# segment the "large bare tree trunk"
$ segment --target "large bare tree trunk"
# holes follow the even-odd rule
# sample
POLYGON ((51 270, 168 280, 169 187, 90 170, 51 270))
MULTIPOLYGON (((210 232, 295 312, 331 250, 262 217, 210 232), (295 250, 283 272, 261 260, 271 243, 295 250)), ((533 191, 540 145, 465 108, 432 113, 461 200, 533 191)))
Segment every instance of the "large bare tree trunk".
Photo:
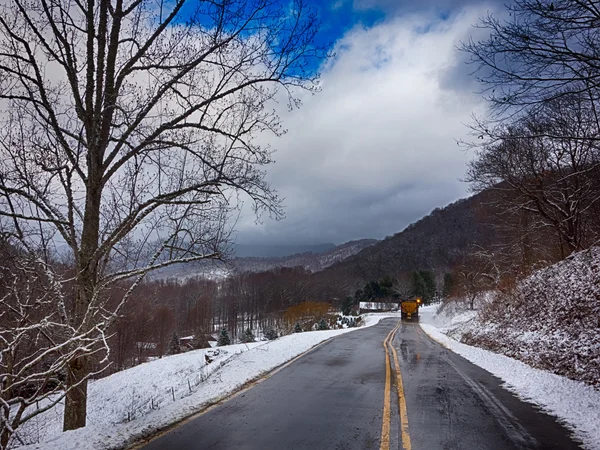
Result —
POLYGON ((68 366, 67 379, 67 386, 77 386, 69 390, 65 399, 65 409, 63 427, 64 431, 80 428, 86 426, 87 402, 87 377, 89 374, 89 360, 88 356, 80 356, 72 361, 68 366))
MULTIPOLYGON (((98 246, 101 194, 96 176, 90 175, 86 201, 86 208, 82 232, 81 247, 77 277, 78 290, 72 317, 72 324, 74 328, 79 328, 87 331, 93 327, 89 312, 89 307, 97 293, 97 265, 94 256, 98 246)), ((89 359, 87 355, 77 357, 69 362, 67 369, 67 388, 63 426, 64 431, 85 427, 86 423, 87 397, 87 379, 89 375, 89 359)), ((92 147, 88 160, 91 173, 98 173, 93 159, 96 153, 92 147)), ((74 349, 75 355, 79 353, 74 349)))

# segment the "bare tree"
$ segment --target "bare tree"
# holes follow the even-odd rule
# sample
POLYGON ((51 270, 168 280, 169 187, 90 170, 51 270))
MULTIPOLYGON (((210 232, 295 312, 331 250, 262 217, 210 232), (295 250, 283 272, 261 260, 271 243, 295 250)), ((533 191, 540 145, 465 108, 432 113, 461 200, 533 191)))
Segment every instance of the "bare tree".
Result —
POLYGON ((535 220, 534 227, 554 229, 564 249, 563 256, 587 247, 598 239, 600 230, 597 214, 600 198, 600 153, 597 140, 599 131, 594 112, 588 100, 580 95, 571 94, 547 101, 541 108, 508 125, 500 125, 490 129, 478 129, 482 133, 486 133, 487 140, 477 149, 476 158, 470 163, 466 178, 475 190, 494 189, 502 194, 505 209, 526 219, 530 212, 535 220))
POLYGON ((8 448, 14 440, 20 444, 29 443, 26 436, 22 436, 17 432, 20 426, 64 400, 69 391, 79 386, 65 384, 64 372, 70 361, 79 354, 86 351, 89 356, 100 354, 101 368, 107 360, 109 350, 102 330, 96 326, 83 332, 73 329, 60 318, 61 312, 65 310, 68 299, 52 271, 38 255, 32 254, 3 242, 1 246, 2 265, 0 272, 0 448, 8 448), (98 335, 102 336, 102 344, 98 343, 98 335))
POLYGON ((265 180, 261 167, 271 162, 271 150, 255 140, 260 132, 283 133, 271 104, 282 87, 291 107, 298 105, 297 88, 316 89, 311 73, 324 51, 312 43, 318 25, 301 0, 283 5, 271 0, 175 1, 157 3, 149 0, 10 0, 0 5, 0 215, 9 218, 10 235, 26 246, 54 247, 67 253, 76 273, 73 278, 74 299, 62 310, 68 353, 64 430, 75 429, 86 425, 87 380, 90 373, 90 355, 102 345, 101 335, 117 317, 133 291, 150 270, 181 262, 221 257, 227 234, 227 217, 240 192, 251 200, 256 210, 281 215, 279 199, 265 180), (128 279, 133 280, 118 302, 108 302, 105 290, 112 284, 128 279), (73 337, 93 335, 96 345, 80 346, 73 337))
POLYGON ((393 293, 398 294, 401 300, 406 300, 411 298, 413 294, 414 288, 413 278, 411 272, 401 272, 394 277, 394 282, 393 293))
POLYGON ((515 0, 506 5, 505 20, 489 14, 480 20, 478 27, 489 33, 484 39, 476 41, 472 39, 462 45, 462 50, 467 52, 493 109, 500 116, 511 115, 522 110, 568 94, 584 94, 592 103, 595 109, 600 98, 600 41, 597 36, 600 23, 600 8, 596 0, 515 0))
POLYGON ((500 280, 500 272, 494 257, 490 257, 488 253, 476 250, 466 256, 462 264, 456 270, 455 275, 458 292, 464 296, 469 304, 469 308, 473 310, 478 297, 485 292, 491 289, 497 288, 500 280))

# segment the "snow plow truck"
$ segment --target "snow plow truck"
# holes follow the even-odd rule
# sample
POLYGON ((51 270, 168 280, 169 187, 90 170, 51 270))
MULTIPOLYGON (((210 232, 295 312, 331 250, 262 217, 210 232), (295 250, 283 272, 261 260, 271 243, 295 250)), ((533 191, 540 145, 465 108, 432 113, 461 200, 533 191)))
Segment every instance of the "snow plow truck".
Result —
POLYGON ((419 306, 421 305, 421 301, 420 297, 415 299, 402 300, 400 307, 401 313, 401 318, 405 320, 413 320, 418 321, 419 315, 419 306))

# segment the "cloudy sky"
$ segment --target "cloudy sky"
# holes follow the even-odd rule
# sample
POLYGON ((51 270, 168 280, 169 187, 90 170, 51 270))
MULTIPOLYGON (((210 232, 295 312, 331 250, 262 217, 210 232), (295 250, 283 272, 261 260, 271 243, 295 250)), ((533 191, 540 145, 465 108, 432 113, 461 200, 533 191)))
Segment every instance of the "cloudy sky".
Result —
POLYGON ((485 110, 478 88, 469 73, 472 69, 464 64, 465 56, 455 48, 476 31, 473 27, 480 17, 499 8, 499 2, 411 0, 339 0, 325 3, 315 0, 315 6, 322 22, 321 39, 334 42, 335 57, 321 67, 321 93, 304 98, 302 109, 281 114, 288 134, 270 143, 277 149, 276 163, 268 168, 268 178, 284 199, 286 218, 278 222, 263 217, 262 223, 256 224, 252 215, 244 212, 237 225, 239 244, 314 244, 328 242, 339 244, 349 240, 367 237, 380 238, 396 233, 432 210, 468 195, 467 186, 459 180, 463 175, 469 156, 455 142, 468 134, 466 125, 473 113, 484 114, 485 110))

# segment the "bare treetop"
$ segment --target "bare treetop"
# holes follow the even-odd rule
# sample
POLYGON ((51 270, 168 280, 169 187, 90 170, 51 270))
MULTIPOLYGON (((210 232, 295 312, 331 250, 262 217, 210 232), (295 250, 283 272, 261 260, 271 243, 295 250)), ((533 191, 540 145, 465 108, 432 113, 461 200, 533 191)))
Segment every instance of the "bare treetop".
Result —
POLYGON ((502 19, 489 15, 481 19, 478 26, 491 34, 481 41, 470 40, 462 45, 462 50, 470 54, 470 59, 495 112, 503 113, 542 102, 549 98, 559 97, 565 94, 586 92, 594 100, 600 99, 600 42, 598 33, 600 22, 600 3, 593 0, 516 0, 506 6, 507 17, 502 19))
MULTIPOLYGON (((277 136, 284 132, 273 106, 283 100, 291 108, 299 106, 299 92, 318 90, 315 69, 328 52, 313 43, 319 25, 302 0, 285 3, 275 0, 162 1, 138 0, 10 0, 0 5, 0 216, 3 233, 31 254, 40 250, 49 264, 50 247, 60 245, 69 249, 68 259, 74 270, 71 286, 75 301, 65 306, 65 320, 73 336, 97 329, 99 334, 111 324, 134 289, 148 271, 171 264, 209 258, 221 258, 230 232, 229 213, 248 197, 259 214, 266 211, 279 218, 282 214, 280 200, 265 178, 263 166, 272 162, 272 149, 256 138, 266 133, 277 136), (119 302, 110 305, 103 293, 110 284, 134 277, 119 302)), ((76 428, 85 424, 85 381, 90 372, 87 358, 94 350, 92 345, 68 359, 67 387, 78 386, 66 394, 65 429, 76 428)))

